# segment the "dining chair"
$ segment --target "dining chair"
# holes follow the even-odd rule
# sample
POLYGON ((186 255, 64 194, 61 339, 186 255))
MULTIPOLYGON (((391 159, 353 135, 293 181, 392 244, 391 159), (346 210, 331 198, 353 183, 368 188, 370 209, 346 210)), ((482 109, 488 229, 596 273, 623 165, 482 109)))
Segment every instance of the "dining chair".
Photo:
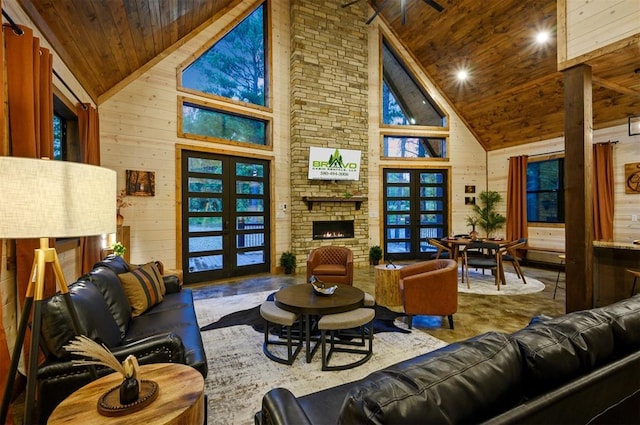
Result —
POLYGON ((500 248, 501 261, 504 265, 504 262, 510 262, 513 266, 515 271, 518 278, 522 280, 525 285, 527 283, 524 274, 520 265, 521 258, 518 257, 517 252, 518 249, 522 249, 527 244, 528 238, 522 238, 517 240, 510 242, 500 248))
POLYGON ((442 243, 439 239, 435 238, 428 238, 427 240, 430 245, 436 247, 437 251, 436 253, 431 255, 431 259, 453 259, 453 252, 451 248, 442 243))
POLYGON ((496 243, 481 241, 472 241, 465 246, 462 252, 463 258, 463 264, 462 277, 463 283, 466 274, 467 286, 470 290, 469 268, 495 270, 495 283, 499 291, 501 281, 504 281, 504 272, 501 263, 500 246, 496 243), (469 255, 470 251, 474 251, 479 254, 469 255))

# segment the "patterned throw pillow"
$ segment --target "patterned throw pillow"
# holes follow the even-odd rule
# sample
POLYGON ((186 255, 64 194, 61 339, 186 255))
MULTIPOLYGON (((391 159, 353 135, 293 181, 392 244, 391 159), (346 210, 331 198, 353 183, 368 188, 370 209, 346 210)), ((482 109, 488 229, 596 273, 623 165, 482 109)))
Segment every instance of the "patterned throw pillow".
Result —
POLYGON ((131 306, 132 312, 132 317, 138 316, 163 300, 163 294, 166 293, 162 276, 155 263, 151 262, 146 264, 127 273, 119 274, 118 276, 131 306))

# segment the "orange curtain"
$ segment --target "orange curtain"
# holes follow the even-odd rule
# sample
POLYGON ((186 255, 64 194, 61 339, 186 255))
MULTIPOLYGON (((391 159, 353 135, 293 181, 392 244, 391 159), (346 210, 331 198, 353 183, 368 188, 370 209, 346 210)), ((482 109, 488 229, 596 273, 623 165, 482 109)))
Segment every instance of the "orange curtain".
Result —
POLYGON ((594 226, 594 240, 607 241, 613 241, 614 190, 613 153, 613 144, 609 142, 603 143, 595 144, 593 148, 594 195, 593 204, 594 212, 593 216, 594 226))
POLYGON ((515 240, 528 237, 527 207, 526 198, 526 177, 528 157, 523 155, 509 158, 507 202, 506 236, 508 240, 515 240))
MULTIPOLYGON (((53 129, 52 56, 48 50, 40 47, 39 39, 33 36, 33 31, 29 28, 21 26, 23 35, 16 35, 10 26, 3 26, 6 72, 7 99, 9 122, 9 142, 11 155, 30 158, 51 157, 53 152, 53 129)), ((39 247, 39 240, 16 240, 16 256, 17 260, 16 283, 19 306, 23 305, 32 266, 35 249, 39 247)), ((45 277, 44 296, 55 293, 55 280, 53 271, 49 268, 45 277)), ((24 345, 24 351, 27 356, 31 337, 27 330, 24 345)))
MULTIPOLYGON (((78 118, 78 124, 82 155, 82 161, 87 164, 100 165, 99 123, 98 111, 89 104, 78 104, 76 110, 78 118)), ((101 252, 101 243, 100 236, 82 237, 80 244, 81 248, 82 268, 82 273, 84 274, 90 271, 95 263, 100 260, 101 252)))

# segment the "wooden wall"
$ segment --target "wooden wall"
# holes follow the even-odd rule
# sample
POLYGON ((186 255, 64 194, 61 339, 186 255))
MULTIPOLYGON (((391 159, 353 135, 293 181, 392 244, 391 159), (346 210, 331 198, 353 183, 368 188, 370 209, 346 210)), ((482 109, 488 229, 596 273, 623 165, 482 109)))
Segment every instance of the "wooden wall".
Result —
MULTIPOLYGON (((257 149, 184 139, 177 137, 177 97, 182 94, 176 88, 176 68, 234 21, 253 5, 253 1, 245 1, 135 79, 100 105, 102 156, 103 165, 118 170, 118 188, 124 187, 124 174, 127 169, 156 171, 156 196, 152 198, 132 198, 134 205, 122 211, 126 224, 131 226, 131 261, 137 263, 159 258, 169 267, 174 267, 178 262, 176 167, 175 162, 176 146, 204 149, 249 156, 257 154, 257 149)), ((272 270, 283 251, 291 249, 291 212, 282 210, 281 205, 291 205, 289 130, 289 3, 284 1, 271 1, 273 18, 272 37, 273 123, 273 151, 259 150, 259 154, 272 157, 274 161, 272 180, 272 241, 272 270)), ((451 187, 453 228, 455 232, 467 231, 465 219, 472 209, 464 204, 464 185, 476 185, 478 192, 486 187, 486 153, 414 60, 400 46, 396 45, 407 63, 432 96, 449 116, 449 145, 450 159, 446 161, 438 160, 411 162, 411 166, 427 167, 432 166, 451 167, 451 187)), ((379 220, 381 205, 379 173, 382 167, 407 166, 407 162, 384 160, 380 158, 381 132, 379 126, 379 27, 374 24, 369 26, 369 153, 369 191, 369 232, 370 244, 379 244, 381 236, 379 220)))
POLYGON ((636 0, 619 0, 615 1, 603 0, 564 0, 558 3, 567 2, 565 11, 567 32, 566 59, 571 59, 608 45, 637 33, 640 20, 640 2, 636 0))
MULTIPOLYGON (((614 240, 622 242, 630 242, 636 239, 640 239, 640 222, 631 222, 631 215, 636 214, 640 216, 640 194, 626 194, 624 188, 625 184, 624 167, 626 163, 640 162, 640 136, 629 136, 626 124, 613 127, 594 131, 593 143, 600 143, 610 141, 618 141, 614 148, 615 211, 614 216, 614 240)), ((521 146, 493 151, 488 153, 489 187, 506 195, 507 188, 508 158, 512 156, 525 155, 532 157, 553 152, 564 151, 564 141, 561 137, 521 146)), ((532 246, 564 250, 565 240, 564 226, 545 226, 532 224, 529 228, 529 242, 532 246)), ((569 220, 571 212, 567 210, 566 215, 569 220)))

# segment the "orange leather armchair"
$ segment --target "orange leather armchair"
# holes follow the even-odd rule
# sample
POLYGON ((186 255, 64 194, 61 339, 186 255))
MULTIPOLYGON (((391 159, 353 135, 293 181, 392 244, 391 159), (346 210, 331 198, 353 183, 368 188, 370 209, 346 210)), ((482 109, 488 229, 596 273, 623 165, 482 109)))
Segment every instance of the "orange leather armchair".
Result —
POLYGON ((409 319, 408 324, 411 330, 413 315, 424 315, 447 316, 450 328, 454 329, 453 314, 457 312, 458 300, 458 265, 455 260, 447 259, 425 261, 400 268, 400 279, 399 284, 402 296, 404 309, 409 319))
POLYGON ((307 261, 307 283, 312 275, 313 275, 322 282, 353 285, 353 255, 351 250, 347 247, 329 246, 324 246, 315 249, 310 252, 307 261))

